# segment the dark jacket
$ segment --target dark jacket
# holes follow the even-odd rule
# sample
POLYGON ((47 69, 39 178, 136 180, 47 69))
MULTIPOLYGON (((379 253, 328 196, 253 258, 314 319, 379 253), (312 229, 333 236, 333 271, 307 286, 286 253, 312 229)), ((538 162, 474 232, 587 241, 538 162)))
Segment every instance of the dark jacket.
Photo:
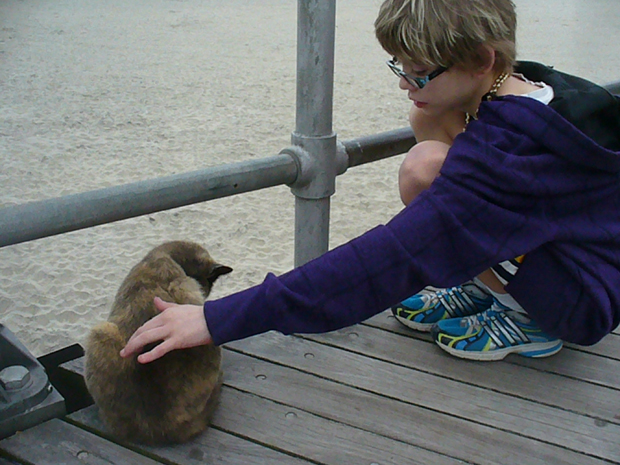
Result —
POLYGON ((427 190, 389 222, 280 277, 269 274, 261 285, 204 305, 205 317, 216 345, 275 329, 285 334, 324 332, 352 325, 366 319, 430 285, 445 287, 457 285, 502 261, 526 254, 523 264, 506 289, 544 330, 560 339, 581 344, 593 344, 614 329, 620 321, 620 153, 620 121, 618 100, 598 86, 533 63, 524 63, 517 69, 534 81, 542 80, 553 86, 557 96, 549 107, 528 97, 508 96, 481 103, 477 119, 453 142, 439 176, 427 190))

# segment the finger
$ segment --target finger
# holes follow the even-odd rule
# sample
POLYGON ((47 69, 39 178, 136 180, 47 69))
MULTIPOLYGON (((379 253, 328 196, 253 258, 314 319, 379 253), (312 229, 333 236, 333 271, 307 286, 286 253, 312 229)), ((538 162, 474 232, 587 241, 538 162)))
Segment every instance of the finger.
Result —
POLYGON ((165 320, 158 315, 149 320, 137 329, 134 332, 129 339, 130 341, 141 335, 143 333, 147 331, 151 331, 154 329, 161 327, 165 325, 165 320))
POLYGON ((167 309, 174 306, 178 306, 178 304, 165 301, 159 297, 154 297, 154 302, 155 306, 158 311, 162 312, 167 309))
POLYGON ((164 326, 159 326, 152 329, 146 330, 139 334, 135 333, 129 340, 124 348, 121 350, 120 355, 125 358, 137 353, 141 351, 146 345, 166 339, 169 335, 169 330, 164 326))
POLYGON ((160 314, 147 321, 134 332, 128 341, 128 343, 145 332, 153 330, 157 328, 162 327, 166 325, 166 319, 160 314))
POLYGON ((159 344, 150 351, 145 353, 138 356, 137 361, 142 364, 149 363, 160 358, 169 352, 175 349, 174 344, 171 339, 168 339, 159 344))

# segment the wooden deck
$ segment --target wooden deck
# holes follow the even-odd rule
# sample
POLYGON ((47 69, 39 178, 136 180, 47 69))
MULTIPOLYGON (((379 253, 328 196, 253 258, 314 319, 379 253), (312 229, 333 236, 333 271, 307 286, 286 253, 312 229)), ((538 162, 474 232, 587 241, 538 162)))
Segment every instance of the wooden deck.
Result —
POLYGON ((194 442, 174 447, 154 448, 115 443, 102 426, 93 405, 61 419, 52 420, 0 442, 0 465, 11 463, 36 464, 240 464, 431 465, 468 463, 502 465, 566 464, 579 465, 620 463, 620 335, 612 334, 594 348, 568 347, 550 359, 532 360, 512 355, 502 362, 486 363, 469 362, 450 357, 433 344, 427 336, 401 327, 386 311, 361 325, 321 336, 287 337, 272 332, 225 346, 225 389, 212 427, 194 442))

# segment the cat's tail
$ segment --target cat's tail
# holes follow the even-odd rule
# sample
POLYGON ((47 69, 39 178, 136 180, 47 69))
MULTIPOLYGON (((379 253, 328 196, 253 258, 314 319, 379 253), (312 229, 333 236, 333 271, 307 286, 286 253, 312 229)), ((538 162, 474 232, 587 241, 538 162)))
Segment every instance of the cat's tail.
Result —
POLYGON ((85 379, 87 387, 97 404, 110 402, 113 397, 119 394, 115 386, 122 385, 123 381, 129 378, 132 366, 136 362, 130 358, 126 360, 120 356, 120 352, 126 343, 125 339, 121 334, 117 325, 110 322, 104 322, 94 327, 89 334, 85 347, 85 379))

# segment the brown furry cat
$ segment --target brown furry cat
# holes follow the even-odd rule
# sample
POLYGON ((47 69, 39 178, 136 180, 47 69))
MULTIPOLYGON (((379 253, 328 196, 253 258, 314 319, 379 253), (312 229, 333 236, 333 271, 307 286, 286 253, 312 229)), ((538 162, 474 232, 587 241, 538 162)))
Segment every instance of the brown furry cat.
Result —
POLYGON ((124 359, 118 354, 129 338, 141 325, 159 313, 152 302, 156 296, 173 303, 202 305, 217 277, 232 272, 231 268, 215 263, 205 249, 195 243, 176 241, 158 246, 133 268, 123 282, 116 296, 108 321, 93 327, 86 344, 85 377, 86 383, 104 422, 119 439, 152 444, 160 444, 184 442, 207 428, 218 398, 221 384, 221 348, 210 345, 172 351, 160 359, 144 365, 138 363, 135 357, 124 359))

